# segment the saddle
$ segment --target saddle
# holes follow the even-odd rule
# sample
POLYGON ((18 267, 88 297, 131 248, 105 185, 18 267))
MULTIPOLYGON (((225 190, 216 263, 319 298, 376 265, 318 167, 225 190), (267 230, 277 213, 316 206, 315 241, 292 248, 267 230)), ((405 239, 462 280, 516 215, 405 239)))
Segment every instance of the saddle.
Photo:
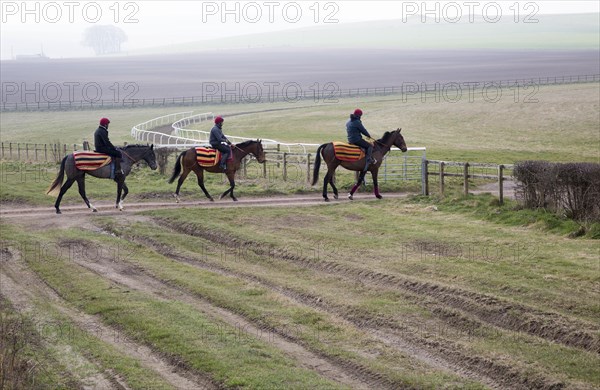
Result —
POLYGON ((76 168, 80 170, 87 171, 92 171, 103 167, 111 163, 112 159, 109 155, 102 153, 95 152, 89 151, 74 151, 73 154, 76 168))
POLYGON ((365 157, 365 153, 362 148, 355 145, 344 142, 332 142, 334 149, 334 153, 337 160, 344 161, 357 161, 362 159, 365 157))
MULTIPOLYGON (((208 147, 195 147, 196 151, 196 155, 197 163, 202 167, 213 167, 220 163, 221 156, 221 152, 217 149, 212 148, 208 147)), ((230 153, 228 161, 233 161, 233 153, 230 153)))

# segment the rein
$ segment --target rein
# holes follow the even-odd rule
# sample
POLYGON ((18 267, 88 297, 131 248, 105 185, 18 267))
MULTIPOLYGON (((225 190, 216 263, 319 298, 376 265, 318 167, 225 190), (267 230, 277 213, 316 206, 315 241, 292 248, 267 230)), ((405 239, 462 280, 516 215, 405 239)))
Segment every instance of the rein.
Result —
POLYGON ((252 154, 252 153, 240 148, 236 145, 232 143, 231 146, 232 146, 237 149, 241 152, 247 154, 245 155, 249 155, 251 159, 254 158, 255 158, 252 154))
POLYGON ((127 157, 132 161, 132 164, 135 164, 143 159, 147 153, 148 153, 150 149, 149 149, 137 160, 134 159, 131 155, 126 152, 125 151, 124 149, 120 149, 121 153, 123 154, 127 157))

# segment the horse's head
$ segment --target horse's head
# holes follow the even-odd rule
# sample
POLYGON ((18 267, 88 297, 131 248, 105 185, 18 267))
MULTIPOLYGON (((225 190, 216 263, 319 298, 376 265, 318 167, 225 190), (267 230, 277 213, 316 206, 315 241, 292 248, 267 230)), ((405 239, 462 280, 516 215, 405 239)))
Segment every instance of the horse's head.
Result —
POLYGON ((264 150, 262 145, 262 141, 260 139, 256 141, 256 149, 254 154, 256 157, 258 162, 260 163, 264 163, 266 160, 266 158, 264 150))
POLYGON ((256 158, 259 163, 264 163, 266 160, 265 153, 263 149, 262 142, 261 140, 250 140, 236 145, 237 148, 242 150, 246 153, 251 154, 256 158))
POLYGON ((156 170, 157 168, 156 158, 153 145, 129 145, 125 147, 125 151, 136 161, 144 160, 149 166, 152 170, 156 170))
POLYGON ((399 148, 402 152, 406 152, 407 151, 407 147, 404 139, 401 133, 401 129, 399 128, 396 130, 392 131, 392 133, 394 137, 393 145, 399 148))
POLYGON ((154 145, 152 144, 146 152, 143 157, 144 161, 146 161, 152 170, 156 170, 157 166, 156 157, 154 149, 154 145))

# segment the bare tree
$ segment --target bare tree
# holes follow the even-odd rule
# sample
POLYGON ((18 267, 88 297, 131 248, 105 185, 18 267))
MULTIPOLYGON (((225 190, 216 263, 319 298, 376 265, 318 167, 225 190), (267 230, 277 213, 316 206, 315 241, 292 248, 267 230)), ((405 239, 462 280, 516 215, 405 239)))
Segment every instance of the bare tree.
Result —
POLYGON ((127 41, 127 37, 125 33, 121 28, 111 25, 99 25, 90 27, 85 30, 84 39, 82 45, 92 47, 96 54, 99 55, 115 53, 119 53, 121 50, 121 44, 127 41))

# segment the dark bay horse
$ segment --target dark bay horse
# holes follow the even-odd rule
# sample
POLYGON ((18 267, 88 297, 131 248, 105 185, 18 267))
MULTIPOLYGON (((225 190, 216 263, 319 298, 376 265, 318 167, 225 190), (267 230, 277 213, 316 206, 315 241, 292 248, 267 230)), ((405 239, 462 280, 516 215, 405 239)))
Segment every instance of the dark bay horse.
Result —
MULTIPOLYGON (((333 143, 322 144, 318 149, 314 167, 312 185, 315 185, 318 180, 321 157, 321 155, 327 165, 328 171, 324 178, 323 195, 325 201, 329 201, 327 194, 327 185, 330 184, 333 190, 335 199, 338 199, 338 191, 333 182, 333 176, 336 169, 340 165, 348 170, 361 172, 358 180, 351 190, 348 196, 352 201, 353 195, 363 181, 366 171, 363 171, 365 166, 365 158, 352 162, 339 160, 335 157, 333 143)), ((385 155, 388 153, 392 146, 398 147, 402 152, 406 152, 407 148, 403 137, 401 133, 401 128, 393 131, 385 133, 381 139, 375 141, 373 152, 373 157, 377 160, 377 164, 371 164, 368 168, 372 175, 375 195, 379 200, 383 197, 379 193, 377 177, 379 169, 385 155)))
MULTIPOLYGON (((76 168, 73 154, 72 153, 63 158, 59 172, 56 178, 51 185, 47 192, 48 194, 52 192, 60 186, 60 192, 54 206, 57 214, 62 214, 59 207, 63 196, 76 180, 78 185, 80 194, 89 209, 90 207, 94 213, 98 210, 87 199, 85 188, 85 175, 88 174, 95 177, 100 178, 110 179, 111 173, 111 164, 92 171, 84 171, 76 168), (65 173, 68 176, 66 182, 62 185, 65 173)), ((123 207, 122 203, 129 191, 125 181, 126 176, 130 173, 133 165, 142 160, 146 161, 153 171, 157 168, 156 160, 153 145, 129 145, 120 149, 122 156, 121 167, 124 174, 117 182, 117 190, 116 207, 122 211, 123 207)))
POLYGON ((259 163, 265 162, 265 155, 261 140, 252 140, 237 144, 232 147, 233 162, 228 160, 226 172, 220 168, 218 163, 212 167, 203 167, 198 164, 197 160, 195 146, 181 153, 178 157, 171 177, 168 183, 173 183, 176 178, 181 174, 178 181, 176 191, 174 196, 179 203, 179 194, 180 188, 190 172, 193 171, 196 175, 198 180, 198 184, 206 196, 210 201, 214 200, 207 191, 204 185, 204 171, 212 173, 225 173, 230 183, 230 188, 223 193, 219 198, 224 198, 228 193, 235 202, 237 199, 234 195, 235 182, 234 180, 236 171, 240 168, 241 162, 246 155, 251 154, 256 157, 259 163))

